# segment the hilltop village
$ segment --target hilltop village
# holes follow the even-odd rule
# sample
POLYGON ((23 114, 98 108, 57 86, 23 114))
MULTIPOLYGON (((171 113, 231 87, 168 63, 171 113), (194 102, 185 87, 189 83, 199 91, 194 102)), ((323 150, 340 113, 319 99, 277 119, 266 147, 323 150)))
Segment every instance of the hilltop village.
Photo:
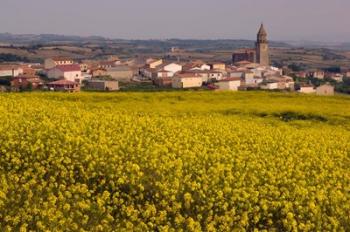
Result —
MULTIPOLYGON (((148 57, 140 57, 124 60, 119 59, 117 55, 111 55, 102 60, 77 60, 67 57, 53 57, 45 59, 44 63, 0 63, 0 91, 18 91, 35 90, 77 92, 82 90, 91 91, 117 91, 131 85, 135 89, 144 86, 151 86, 155 89, 203 89, 216 91, 223 90, 235 91, 242 90, 297 91, 303 93, 323 95, 333 95, 335 91, 334 85, 344 82, 344 78, 350 78, 350 71, 346 72, 331 73, 320 70, 312 70, 300 72, 293 72, 287 68, 279 68, 271 66, 269 52, 268 35, 262 23, 257 34, 255 48, 245 48, 233 52, 231 62, 206 62, 202 60, 194 60, 183 62, 179 60, 163 59, 148 57)), ((171 52, 175 53, 179 51, 179 48, 173 48, 171 52)))

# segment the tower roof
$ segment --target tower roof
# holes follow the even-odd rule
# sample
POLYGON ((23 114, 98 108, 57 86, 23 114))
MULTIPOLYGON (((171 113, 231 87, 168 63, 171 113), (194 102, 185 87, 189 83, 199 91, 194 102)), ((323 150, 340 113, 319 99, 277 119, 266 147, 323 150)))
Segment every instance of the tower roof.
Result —
POLYGON ((263 23, 262 23, 259 30, 258 35, 267 35, 267 33, 264 27, 263 23))

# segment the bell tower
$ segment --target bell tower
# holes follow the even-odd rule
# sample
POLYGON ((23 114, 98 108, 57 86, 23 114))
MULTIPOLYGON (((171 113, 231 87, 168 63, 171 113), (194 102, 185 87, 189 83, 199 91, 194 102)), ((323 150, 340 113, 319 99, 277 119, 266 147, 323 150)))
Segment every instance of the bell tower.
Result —
POLYGON ((268 66, 270 65, 269 54, 269 46, 267 38, 267 33, 265 29, 263 24, 261 24, 261 26, 257 35, 256 50, 256 59, 257 63, 262 64, 260 65, 268 66))

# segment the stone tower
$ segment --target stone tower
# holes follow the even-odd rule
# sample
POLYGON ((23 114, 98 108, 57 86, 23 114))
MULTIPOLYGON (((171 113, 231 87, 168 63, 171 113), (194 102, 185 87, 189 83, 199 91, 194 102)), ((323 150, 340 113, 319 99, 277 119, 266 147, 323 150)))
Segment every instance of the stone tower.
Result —
POLYGON ((269 66, 270 65, 269 54, 269 46, 267 38, 267 33, 262 23, 261 26, 257 35, 256 50, 256 62, 260 64, 265 66, 269 66))

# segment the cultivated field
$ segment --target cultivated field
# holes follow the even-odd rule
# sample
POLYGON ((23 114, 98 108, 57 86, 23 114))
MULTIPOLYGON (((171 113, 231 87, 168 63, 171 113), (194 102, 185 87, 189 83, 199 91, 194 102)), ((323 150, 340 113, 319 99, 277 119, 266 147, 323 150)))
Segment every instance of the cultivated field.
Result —
POLYGON ((88 93, 70 94, 48 93, 0 94, 0 112, 3 120, 0 126, 0 231, 217 231, 350 231, 350 98, 341 96, 331 97, 321 97, 278 93, 248 92, 231 93, 221 92, 173 92, 169 93, 88 93))

